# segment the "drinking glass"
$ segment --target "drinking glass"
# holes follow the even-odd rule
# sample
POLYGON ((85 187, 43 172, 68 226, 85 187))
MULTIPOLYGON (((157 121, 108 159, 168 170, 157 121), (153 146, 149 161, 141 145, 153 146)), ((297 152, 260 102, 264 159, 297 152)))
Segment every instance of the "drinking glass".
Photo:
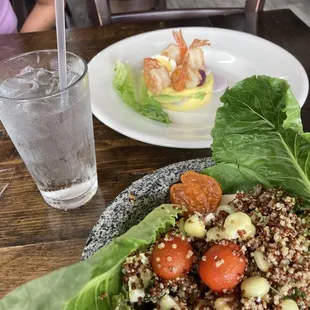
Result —
POLYGON ((96 192, 98 187, 96 165, 94 138, 87 65, 82 58, 67 51, 67 87, 60 91, 59 84, 57 50, 42 50, 15 56, 0 62, 0 119, 38 187, 45 201, 52 207, 66 210, 80 207, 91 199, 96 192))

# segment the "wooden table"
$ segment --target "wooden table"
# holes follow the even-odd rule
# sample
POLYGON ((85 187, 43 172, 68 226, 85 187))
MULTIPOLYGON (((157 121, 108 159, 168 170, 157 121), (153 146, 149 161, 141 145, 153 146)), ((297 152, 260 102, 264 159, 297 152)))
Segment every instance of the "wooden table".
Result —
MULTIPOLYGON (((99 189, 95 197, 84 207, 69 212, 59 211, 49 207, 45 204, 36 186, 4 129, 0 123, 0 168, 14 168, 14 173, 10 184, 0 199, 0 298, 20 284, 58 268, 78 261, 89 233, 99 216, 113 199, 132 182, 145 174, 172 163, 189 159, 210 156, 212 152, 208 149, 194 150, 172 149, 145 144, 126 137, 110 129, 95 119, 94 125, 99 182, 99 189)), ((211 26, 234 29, 256 34, 281 46, 298 58, 310 76, 310 29, 289 10, 279 10, 247 15, 241 15, 138 25, 113 25, 106 28, 98 27, 83 29, 71 29, 67 31, 67 44, 68 50, 82 56, 88 61, 100 51, 111 44, 132 35, 156 29, 177 26, 211 26)), ((16 54, 35 50, 56 48, 56 37, 54 31, 40 33, 8 35, 0 36, 0 60, 16 54)), ((306 132, 310 130, 310 102, 309 97, 301 112, 306 132)))

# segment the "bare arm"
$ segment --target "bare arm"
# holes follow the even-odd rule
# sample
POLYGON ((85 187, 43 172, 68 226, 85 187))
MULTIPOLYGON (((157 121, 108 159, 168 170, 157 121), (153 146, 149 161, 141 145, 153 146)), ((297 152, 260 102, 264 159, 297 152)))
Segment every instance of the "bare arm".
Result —
POLYGON ((37 0, 35 5, 33 9, 30 13, 23 26, 22 27, 21 32, 32 32, 43 31, 51 29, 55 24, 55 13, 54 0, 37 0))

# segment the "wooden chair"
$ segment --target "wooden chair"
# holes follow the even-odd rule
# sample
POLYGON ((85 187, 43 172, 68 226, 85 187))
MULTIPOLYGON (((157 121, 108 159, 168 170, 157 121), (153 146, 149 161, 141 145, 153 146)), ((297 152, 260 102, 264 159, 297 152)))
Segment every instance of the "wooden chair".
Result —
POLYGON ((108 25, 114 23, 120 23, 143 22, 149 21, 154 22, 159 21, 180 19, 206 17, 210 16, 231 14, 245 12, 253 12, 262 11, 266 0, 246 0, 245 7, 231 8, 210 8, 188 9, 166 9, 166 0, 88 0, 90 11, 90 18, 95 25, 108 25))

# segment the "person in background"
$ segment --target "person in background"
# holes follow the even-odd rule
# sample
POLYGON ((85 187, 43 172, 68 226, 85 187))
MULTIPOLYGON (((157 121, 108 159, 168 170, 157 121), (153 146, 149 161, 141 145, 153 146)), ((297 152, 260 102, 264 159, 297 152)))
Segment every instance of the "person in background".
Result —
MULTIPOLYGON (((22 27, 20 32, 30 32, 43 31, 51 29, 55 24, 55 15, 54 0, 37 0, 34 6, 22 27)), ((17 33, 17 19, 11 4, 10 0, 0 0, 0 34, 17 33)))

